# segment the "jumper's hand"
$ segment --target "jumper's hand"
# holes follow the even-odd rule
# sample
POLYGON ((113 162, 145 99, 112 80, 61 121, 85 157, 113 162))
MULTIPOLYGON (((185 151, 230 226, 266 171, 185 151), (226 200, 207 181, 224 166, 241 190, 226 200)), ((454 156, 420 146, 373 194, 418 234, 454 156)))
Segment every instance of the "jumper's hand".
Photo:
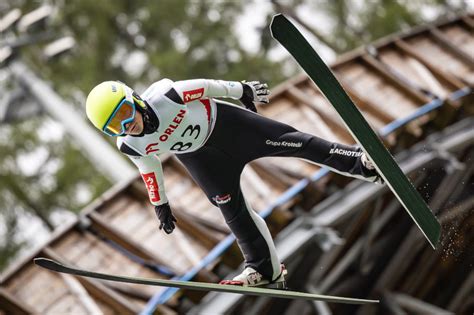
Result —
POLYGON ((378 184, 384 184, 384 180, 383 179, 378 172, 375 167, 374 164, 364 152, 361 156, 361 161, 363 166, 368 170, 373 173, 374 173, 374 178, 373 182, 377 183, 378 184))
POLYGON ((161 205, 155 206, 155 212, 157 216, 160 221, 159 230, 163 229, 167 234, 171 234, 175 228, 175 223, 173 222, 177 222, 176 218, 173 216, 169 203, 166 203, 161 205))
POLYGON ((244 106, 248 109, 252 111, 257 112, 255 105, 256 102, 263 103, 268 103, 269 101, 268 97, 270 93, 268 89, 268 85, 265 83, 261 83, 258 81, 254 81, 248 82, 242 81, 243 89, 243 94, 240 100, 244 106))

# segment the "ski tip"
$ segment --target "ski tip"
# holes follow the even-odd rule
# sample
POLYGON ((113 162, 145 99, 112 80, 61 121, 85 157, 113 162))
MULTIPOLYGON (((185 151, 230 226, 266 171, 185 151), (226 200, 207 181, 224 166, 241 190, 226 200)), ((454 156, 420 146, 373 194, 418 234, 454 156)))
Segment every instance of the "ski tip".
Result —
POLYGON ((277 13, 279 14, 275 14, 272 18, 272 20, 270 24, 270 30, 273 38, 274 36, 275 27, 276 29, 280 23, 284 22, 289 20, 281 13, 277 13))
POLYGON ((47 258, 41 257, 37 258, 33 258, 35 259, 33 261, 35 265, 51 270, 53 270, 60 264, 53 260, 47 258))

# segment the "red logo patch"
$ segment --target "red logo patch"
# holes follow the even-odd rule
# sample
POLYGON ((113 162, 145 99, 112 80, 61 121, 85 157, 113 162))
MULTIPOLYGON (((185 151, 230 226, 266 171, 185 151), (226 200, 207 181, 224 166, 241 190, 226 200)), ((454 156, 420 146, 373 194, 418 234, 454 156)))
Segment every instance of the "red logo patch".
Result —
POLYGON ((186 91, 183 92, 183 100, 186 104, 187 103, 200 98, 203 96, 204 92, 204 88, 200 88, 198 89, 186 91))
POLYGON ((149 197, 151 202, 159 202, 161 198, 160 199, 158 184, 154 171, 150 173, 142 174, 141 175, 146 185, 147 191, 148 189, 149 197))
POLYGON ((216 203, 216 204, 220 205, 225 204, 231 201, 231 195, 229 194, 225 194, 227 195, 218 195, 212 198, 216 203))

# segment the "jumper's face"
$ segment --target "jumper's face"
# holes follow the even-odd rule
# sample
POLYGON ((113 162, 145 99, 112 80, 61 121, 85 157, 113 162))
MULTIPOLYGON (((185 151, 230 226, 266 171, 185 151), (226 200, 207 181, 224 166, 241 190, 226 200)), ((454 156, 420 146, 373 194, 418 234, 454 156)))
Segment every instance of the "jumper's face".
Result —
POLYGON ((129 123, 125 125, 126 129, 124 134, 131 135, 138 135, 142 133, 144 128, 144 126, 143 117, 141 112, 137 110, 134 119, 129 123))

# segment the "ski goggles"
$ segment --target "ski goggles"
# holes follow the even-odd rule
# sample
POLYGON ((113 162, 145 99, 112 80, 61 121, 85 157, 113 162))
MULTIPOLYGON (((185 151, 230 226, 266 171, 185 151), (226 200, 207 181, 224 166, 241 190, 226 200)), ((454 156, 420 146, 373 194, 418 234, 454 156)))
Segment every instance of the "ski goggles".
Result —
POLYGON ((114 111, 106 123, 103 128, 103 132, 110 136, 120 136, 124 134, 126 130, 126 125, 134 120, 136 112, 136 110, 132 96, 132 92, 126 89, 126 95, 124 99, 119 103, 114 111))

